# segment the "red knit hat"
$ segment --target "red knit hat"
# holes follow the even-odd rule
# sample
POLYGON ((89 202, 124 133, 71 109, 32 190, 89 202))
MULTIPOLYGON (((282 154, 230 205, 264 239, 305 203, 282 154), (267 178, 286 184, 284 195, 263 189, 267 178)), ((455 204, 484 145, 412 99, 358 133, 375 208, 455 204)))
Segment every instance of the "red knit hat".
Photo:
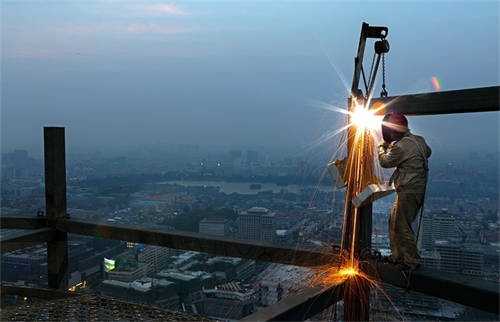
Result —
POLYGON ((392 113, 386 114, 382 122, 383 124, 384 125, 389 127, 395 131, 400 132, 406 132, 408 129, 408 121, 404 114, 397 112, 392 113))
POLYGON ((382 131, 383 137, 386 142, 390 142, 395 141, 401 139, 406 131, 408 131, 408 122, 406 118, 402 113, 395 112, 391 113, 385 115, 382 121, 382 131))

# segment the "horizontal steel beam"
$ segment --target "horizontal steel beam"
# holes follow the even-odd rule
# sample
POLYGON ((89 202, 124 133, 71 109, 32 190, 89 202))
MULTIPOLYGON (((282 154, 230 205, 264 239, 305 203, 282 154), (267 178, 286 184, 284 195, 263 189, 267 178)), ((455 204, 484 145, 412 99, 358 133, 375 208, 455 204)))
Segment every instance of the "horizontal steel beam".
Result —
POLYGON ((0 229, 36 229, 43 228, 47 226, 47 222, 45 217, 23 216, 0 216, 0 229))
POLYGON ((51 228, 41 228, 43 229, 32 230, 24 233, 24 231, 7 236, 0 239, 1 254, 10 252, 27 247, 36 245, 53 240, 56 235, 56 231, 51 228))
POLYGON ((182 231, 153 229, 114 223, 96 223, 91 221, 76 219, 59 219, 55 227, 62 232, 86 235, 118 240, 161 246, 177 249, 192 250, 222 256, 236 257, 283 264, 310 267, 338 263, 338 255, 298 248, 289 248, 262 242, 240 240, 182 231))
POLYGON ((409 287, 410 290, 437 297, 485 311, 498 314, 500 301, 499 294, 498 283, 457 275, 436 271, 430 271, 423 269, 419 269, 412 272, 409 276, 409 282, 407 277, 403 275, 399 269, 393 265, 385 263, 367 262, 363 262, 359 265, 363 271, 374 278, 386 283, 403 288, 409 287))
POLYGON ((385 109, 380 109, 377 114, 381 115, 391 112, 399 112, 408 115, 431 115, 461 113, 500 111, 500 86, 487 87, 447 91, 441 91, 419 94, 395 96, 384 98, 373 98, 371 102, 371 107, 380 106, 380 102, 385 105, 385 109))
POLYGON ((16 295, 30 298, 32 297, 42 299, 50 300, 54 300, 61 299, 74 296, 80 296, 80 293, 60 291, 61 290, 50 289, 46 288, 11 285, 7 283, 1 283, 1 291, 2 295, 16 295))
POLYGON ((325 287, 314 287, 308 288, 296 294, 291 295, 272 305, 258 311, 242 319, 241 321, 303 321, 321 312, 335 303, 340 300, 342 300, 343 292, 343 284, 342 284, 325 287))

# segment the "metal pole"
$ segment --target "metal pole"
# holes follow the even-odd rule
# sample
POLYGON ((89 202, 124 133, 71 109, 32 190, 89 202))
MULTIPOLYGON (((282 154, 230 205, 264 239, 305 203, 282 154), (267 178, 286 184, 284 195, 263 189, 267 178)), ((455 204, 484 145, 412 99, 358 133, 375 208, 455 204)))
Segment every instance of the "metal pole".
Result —
MULTIPOLYGON (((350 251, 353 246, 353 254, 358 258, 364 249, 371 249, 372 221, 372 205, 368 204, 358 210, 359 218, 356 223, 351 211, 353 207, 349 198, 352 192, 352 187, 348 186, 346 191, 345 210, 346 217, 344 221, 343 233, 344 235, 342 249, 350 251), (354 243, 350 245, 353 236, 356 236, 354 243)), ((349 321, 364 321, 369 320, 370 306, 369 300, 370 288, 369 284, 357 276, 349 278, 345 283, 344 296, 344 320, 349 321)), ((355 103, 355 99, 365 98, 359 87, 360 74, 362 66, 366 42, 366 38, 377 38, 387 35, 388 31, 387 27, 371 27, 367 24, 363 22, 362 26, 357 55, 355 62, 353 80, 351 91, 351 95, 348 101, 348 106, 349 110, 353 110, 355 103)), ((353 136, 351 128, 348 132, 348 154, 354 147, 353 136)), ((369 92, 372 91, 377 68, 375 67, 375 73, 370 81, 370 87, 369 92)), ((377 67, 380 60, 380 54, 377 60, 377 67)))
MULTIPOLYGON (((56 229, 56 223, 59 218, 66 217, 67 208, 66 199, 66 178, 65 155, 65 129, 62 127, 44 127, 44 151, 45 173, 45 179, 46 211, 48 226, 52 228, 56 229)), ((56 230, 56 239, 47 242, 48 280, 48 287, 66 291, 68 288, 68 252, 67 233, 62 231, 56 230)))

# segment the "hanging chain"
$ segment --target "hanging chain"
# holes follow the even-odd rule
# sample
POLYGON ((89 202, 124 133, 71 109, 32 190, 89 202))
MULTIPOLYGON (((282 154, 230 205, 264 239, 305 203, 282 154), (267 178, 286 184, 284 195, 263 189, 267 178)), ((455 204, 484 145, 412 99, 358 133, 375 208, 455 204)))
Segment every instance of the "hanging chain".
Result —
POLYGON ((385 71, 385 53, 382 53, 382 69, 383 75, 382 90, 380 96, 383 97, 387 97, 388 95, 388 93, 386 89, 386 85, 385 78, 386 80, 385 71))

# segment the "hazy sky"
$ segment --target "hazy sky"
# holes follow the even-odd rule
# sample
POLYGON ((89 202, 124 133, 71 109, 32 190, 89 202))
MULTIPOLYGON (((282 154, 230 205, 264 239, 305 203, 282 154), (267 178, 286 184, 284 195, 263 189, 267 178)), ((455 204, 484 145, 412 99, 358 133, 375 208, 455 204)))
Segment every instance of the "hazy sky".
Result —
MULTIPOLYGON (((388 90, 391 95, 433 91, 431 76, 438 76, 443 90, 499 85, 499 1, 480 2, 434 1, 250 1, 180 1, 176 2, 116 1, 2 1, 2 89, 1 140, 4 149, 42 145, 42 126, 49 125, 66 125, 68 145, 91 146, 172 143, 240 145, 310 145, 326 131, 341 124, 342 116, 316 108, 312 102, 322 101, 344 106, 348 94, 342 81, 351 82, 354 58, 362 22, 388 26, 391 50, 387 57, 388 90)), ((426 137, 435 149, 475 149, 488 147, 498 150, 499 114, 495 113, 448 116, 416 117, 410 120, 411 128, 426 137)), ((366 53, 370 60, 373 51, 370 44, 366 53)))

